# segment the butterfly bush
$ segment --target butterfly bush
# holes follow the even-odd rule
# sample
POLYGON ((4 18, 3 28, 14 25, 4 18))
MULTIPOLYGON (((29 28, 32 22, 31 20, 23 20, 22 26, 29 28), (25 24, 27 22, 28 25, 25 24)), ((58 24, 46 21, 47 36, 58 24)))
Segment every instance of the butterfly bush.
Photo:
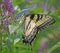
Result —
POLYGON ((12 1, 10 0, 3 0, 0 6, 1 13, 0 16, 1 17, 0 22, 0 31, 2 34, 6 33, 4 34, 9 33, 9 29, 8 29, 11 22, 10 18, 12 18, 11 14, 12 16, 14 13, 14 8, 12 4, 12 1))
MULTIPOLYGON (((13 40, 12 38, 10 38, 10 35, 12 37, 9 30, 9 25, 11 25, 13 23, 14 17, 15 14, 14 13, 15 13, 15 11, 13 5, 12 5, 12 0, 3 0, 2 3, 0 4, 0 33, 3 40, 2 40, 2 48, 4 48, 5 45, 7 45, 8 48, 11 47, 11 49, 13 48, 11 47, 12 46, 13 41, 12 42, 9 40, 9 37, 10 39, 13 40), (10 46, 8 46, 8 44, 10 44, 10 46), (9 43, 7 43, 7 40, 9 43), (6 41, 6 42, 5 42, 6 41), (3 43, 4 43, 4 44, 3 43), (10 43, 11 43, 11 44, 10 43)), ((14 34, 14 33, 13 33, 14 34)))
POLYGON ((10 13, 14 13, 14 8, 12 4, 12 1, 10 0, 5 0, 5 4, 7 9, 10 13))
POLYGON ((1 14, 2 18, 1 17, 0 25, 2 25, 2 27, 0 31, 2 32, 0 33, 5 33, 6 32, 10 33, 9 29, 9 25, 13 24, 15 22, 16 24, 17 20, 19 20, 21 16, 21 15, 26 14, 26 15, 29 14, 28 10, 24 9, 19 13, 17 12, 16 11, 13 6, 12 1, 13 0, 3 0, 2 4, 0 6, 1 10, 1 14), (18 13, 18 14, 17 15, 17 13, 18 13), (15 15, 15 16, 14 17, 14 15, 15 15))

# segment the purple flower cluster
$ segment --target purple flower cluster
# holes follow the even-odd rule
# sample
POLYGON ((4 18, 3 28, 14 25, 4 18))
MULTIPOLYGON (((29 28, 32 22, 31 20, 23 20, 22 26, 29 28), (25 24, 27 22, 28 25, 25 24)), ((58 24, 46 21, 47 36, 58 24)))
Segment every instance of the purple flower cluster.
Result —
POLYGON ((12 13, 14 12, 14 7, 13 9, 12 1, 10 0, 5 0, 5 4, 7 8, 8 11, 12 13))
POLYGON ((43 7, 42 5, 43 11, 45 11, 47 10, 47 6, 46 3, 43 3, 43 7))
POLYGON ((14 9, 12 3, 12 1, 10 0, 4 0, 4 4, 3 2, 0 6, 2 19, 0 21, 0 28, 1 26, 0 32, 2 33, 6 33, 4 32, 8 30, 8 26, 9 26, 11 22, 10 23, 13 12, 14 14, 14 9))
POLYGON ((0 9, 4 8, 4 5, 2 3, 0 6, 0 9))
POLYGON ((43 40, 38 52, 40 53, 44 52, 43 51, 46 47, 49 40, 47 39, 49 38, 47 38, 43 40))
POLYGON ((50 5, 47 5, 46 1, 45 3, 43 3, 42 7, 43 11, 47 11, 47 10, 51 12, 51 13, 54 12, 54 7, 50 5))
POLYGON ((50 12, 54 12, 54 7, 51 7, 49 8, 50 12))
POLYGON ((6 31, 3 29, 2 28, 1 33, 4 33, 6 31))
POLYGON ((4 11, 3 10, 2 15, 8 15, 8 13, 4 11))
POLYGON ((48 39, 45 39, 42 43, 41 48, 47 47, 46 46, 46 45, 48 41, 48 39))
POLYGON ((2 15, 8 16, 11 16, 11 13, 8 11, 4 11, 3 10, 2 15))

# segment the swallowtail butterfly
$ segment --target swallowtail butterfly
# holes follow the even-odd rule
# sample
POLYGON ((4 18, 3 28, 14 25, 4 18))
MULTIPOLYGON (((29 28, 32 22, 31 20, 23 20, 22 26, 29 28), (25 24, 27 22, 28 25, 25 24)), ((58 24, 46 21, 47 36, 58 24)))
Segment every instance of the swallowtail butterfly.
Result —
POLYGON ((45 14, 28 14, 30 15, 26 15, 24 21, 25 19, 24 24, 24 33, 22 37, 24 43, 31 44, 32 42, 36 37, 39 30, 41 30, 47 26, 48 26, 54 23, 56 21, 52 18, 53 17, 45 14))

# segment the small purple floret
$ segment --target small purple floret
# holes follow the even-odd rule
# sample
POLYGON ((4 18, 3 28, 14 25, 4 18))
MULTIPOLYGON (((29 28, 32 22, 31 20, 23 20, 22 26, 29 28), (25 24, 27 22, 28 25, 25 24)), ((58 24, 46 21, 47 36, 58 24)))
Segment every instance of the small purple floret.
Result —
POLYGON ((10 0, 5 0, 5 3, 8 11, 12 13, 14 12, 14 7, 13 9, 12 1, 10 0))

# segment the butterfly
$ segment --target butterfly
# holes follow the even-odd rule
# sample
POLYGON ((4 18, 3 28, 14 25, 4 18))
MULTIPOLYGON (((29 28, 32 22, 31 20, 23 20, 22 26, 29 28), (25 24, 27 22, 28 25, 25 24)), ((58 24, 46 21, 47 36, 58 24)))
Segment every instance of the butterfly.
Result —
POLYGON ((54 23, 55 21, 55 20, 52 16, 44 14, 29 14, 22 17, 26 18, 24 20, 24 32, 22 37, 23 43, 30 44, 31 44, 36 37, 38 33, 38 31, 43 29, 47 27, 45 26, 48 26, 54 23))

